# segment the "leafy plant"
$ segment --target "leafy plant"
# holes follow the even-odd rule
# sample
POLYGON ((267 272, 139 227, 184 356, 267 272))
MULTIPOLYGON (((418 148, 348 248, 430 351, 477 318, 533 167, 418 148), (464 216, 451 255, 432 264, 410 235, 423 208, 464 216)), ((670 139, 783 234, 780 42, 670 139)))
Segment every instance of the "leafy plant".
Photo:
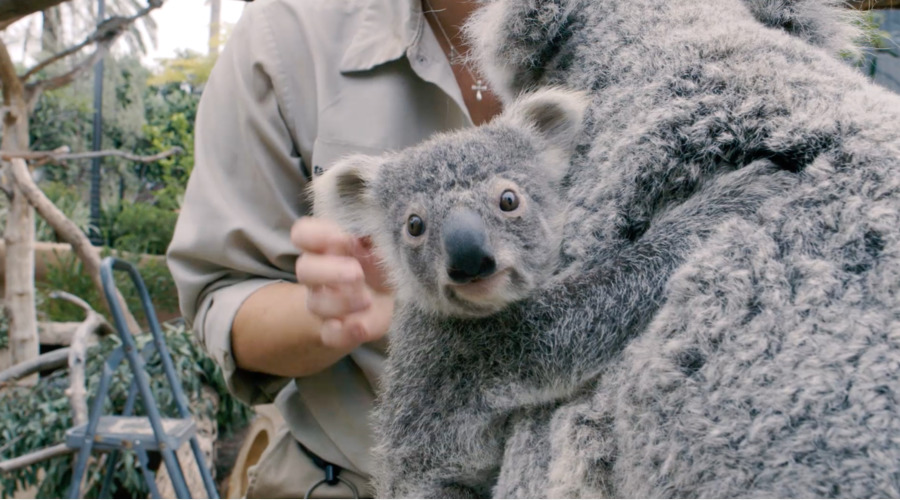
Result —
POLYGON ((855 65, 870 77, 874 77, 877 71, 877 59, 876 54, 885 54, 894 57, 900 57, 900 53, 897 49, 897 44, 892 39, 890 33, 881 29, 885 14, 871 10, 865 12, 858 19, 862 34, 858 44, 862 49, 862 56, 857 58, 844 54, 845 58, 851 59, 855 65))
MULTIPOLYGON (((41 379, 34 387, 16 387, 5 391, 0 399, 0 443, 4 443, 2 458, 14 457, 63 441, 64 431, 72 425, 72 412, 65 391, 68 385, 66 371, 61 370, 41 379)), ((217 366, 203 354, 190 332, 177 325, 165 325, 166 344, 172 356, 175 368, 187 397, 193 404, 195 416, 215 419, 221 435, 229 435, 249 421, 252 411, 227 393, 221 373, 217 366), (214 412, 211 402, 203 400, 201 388, 205 386, 213 388, 220 396, 218 410, 214 412)), ((39 485, 38 498, 63 498, 71 479, 72 457, 59 457, 10 473, 0 474, 0 497, 10 498, 18 486, 39 485), (38 470, 44 470, 43 480, 39 479, 38 470)), ((133 452, 124 452, 116 466, 114 476, 116 497, 147 498, 148 492, 133 452)), ((104 360, 120 343, 117 336, 107 336, 88 350, 86 370, 88 395, 96 394, 104 360)), ((159 357, 154 354, 146 365, 155 399, 163 415, 177 416, 173 395, 167 385, 159 357)), ((123 410, 131 378, 127 363, 123 363, 115 373, 111 381, 110 397, 105 406, 105 413, 119 413, 123 410)), ((96 497, 99 493, 101 469, 95 461, 88 469, 86 484, 91 485, 86 497, 96 497)), ((151 336, 144 334, 137 338, 139 346, 149 341, 151 336)), ((135 414, 142 414, 144 406, 139 402, 135 414)))
POLYGON ((109 207, 106 212, 103 228, 105 234, 104 239, 112 247, 118 250, 136 253, 144 253, 158 255, 164 254, 173 234, 177 215, 176 209, 166 208, 167 204, 161 202, 156 204, 124 202, 119 205, 109 207))
MULTIPOLYGON (((58 181, 43 183, 40 187, 44 194, 73 222, 83 231, 87 232, 90 224, 90 214, 88 204, 82 197, 77 187, 67 185, 58 181)), ((36 240, 41 241, 58 241, 55 231, 42 217, 36 217, 36 240)))
POLYGON ((149 83, 153 85, 163 85, 173 83, 189 85, 195 87, 203 85, 208 79, 216 60, 216 55, 206 55, 190 50, 185 50, 180 52, 173 58, 160 60, 162 69, 150 78, 149 83))
MULTIPOLYGON (((52 290, 63 290, 81 297, 97 311, 105 311, 105 302, 89 277, 83 270, 83 265, 73 253, 61 258, 59 264, 48 266, 46 279, 38 285, 38 297, 42 301, 41 314, 51 321, 81 321, 84 313, 77 307, 65 301, 44 299, 52 290)), ((135 261, 154 304, 158 311, 175 311, 178 307, 175 283, 163 259, 146 258, 139 260, 127 256, 128 260, 135 261)), ((124 274, 116 274, 116 284, 123 295, 130 310, 134 312, 137 320, 143 324, 147 324, 132 282, 124 274)), ((104 256, 110 256, 113 252, 107 248, 100 253, 104 256)))

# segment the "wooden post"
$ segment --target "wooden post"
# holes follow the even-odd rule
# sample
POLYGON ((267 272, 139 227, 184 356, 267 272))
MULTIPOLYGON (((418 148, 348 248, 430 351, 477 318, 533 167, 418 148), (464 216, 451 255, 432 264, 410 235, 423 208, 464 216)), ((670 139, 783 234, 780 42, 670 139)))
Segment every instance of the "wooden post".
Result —
MULTIPOLYGON (((38 357, 39 345, 35 304, 34 265, 35 212, 15 182, 6 187, 10 202, 4 238, 6 248, 5 271, 5 311, 9 320, 9 348, 12 365, 38 357)), ((5 44, 0 41, 0 79, 3 89, 3 99, 6 110, 3 116, 3 135, 0 151, 28 150, 28 108, 26 103, 24 87, 18 76, 5 44)), ((38 377, 32 376, 22 382, 35 383, 38 377)))

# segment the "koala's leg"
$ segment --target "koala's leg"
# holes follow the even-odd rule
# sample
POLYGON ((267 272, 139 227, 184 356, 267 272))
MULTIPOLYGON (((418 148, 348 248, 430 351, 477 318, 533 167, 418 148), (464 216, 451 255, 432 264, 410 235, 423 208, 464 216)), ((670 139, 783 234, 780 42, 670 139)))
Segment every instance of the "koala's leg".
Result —
POLYGON ((511 417, 509 424, 510 429, 498 478, 493 493, 493 498, 547 498, 547 476, 551 455, 550 430, 550 421, 556 409, 556 404, 532 409, 523 410, 511 417))
POLYGON ((621 498, 615 488, 613 470, 617 453, 613 398, 614 392, 604 383, 605 379, 601 376, 599 384, 591 384, 583 394, 555 411, 551 420, 549 437, 551 457, 546 494, 549 498, 621 498))
POLYGON ((612 249, 599 248, 580 276, 570 277, 518 306, 526 327, 520 330, 531 332, 534 336, 519 342, 517 355, 530 361, 515 365, 522 367, 506 390, 525 403, 530 394, 536 404, 540 398, 559 395, 576 389, 597 375, 606 361, 618 355, 627 341, 646 326, 662 303, 669 278, 693 251, 724 222, 730 219, 751 219, 764 204, 773 204, 799 182, 797 175, 779 170, 770 162, 761 160, 742 169, 711 179, 703 189, 683 203, 664 212, 637 241, 625 243, 611 243, 612 249))
POLYGON ((374 478, 377 497, 384 498, 485 498, 490 496, 502 454, 501 446, 505 424, 465 408, 452 410, 444 407, 414 404, 403 401, 393 404, 388 401, 388 394, 378 416, 376 425, 381 441, 375 451, 376 468, 374 478))
POLYGON ((497 483, 494 489, 494 498, 612 498, 616 496, 612 488, 612 469, 615 453, 612 406, 607 403, 609 392, 601 393, 607 398, 598 398, 592 385, 575 398, 560 405, 553 404, 521 411, 511 418, 509 435, 497 483))
POLYGON ((375 433, 380 440, 375 451, 374 481, 378 498, 482 498, 490 496, 501 460, 506 433, 506 412, 499 412, 485 403, 478 386, 480 376, 477 366, 469 366, 457 356, 460 350, 438 320, 424 321, 414 315, 404 317, 402 313, 396 321, 381 403, 375 413, 375 433))

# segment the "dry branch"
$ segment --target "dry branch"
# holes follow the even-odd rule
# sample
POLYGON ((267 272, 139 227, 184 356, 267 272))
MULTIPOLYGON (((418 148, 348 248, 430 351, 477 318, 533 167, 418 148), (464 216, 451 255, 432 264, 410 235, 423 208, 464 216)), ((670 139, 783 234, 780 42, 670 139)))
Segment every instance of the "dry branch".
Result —
POLYGON ((66 86, 70 84, 83 72, 93 67, 109 51, 112 41, 98 44, 97 48, 92 54, 81 61, 65 73, 47 79, 25 84, 26 94, 26 99, 29 109, 33 109, 40 95, 45 91, 55 90, 66 86))
POLYGON ((150 0, 147 7, 140 10, 130 17, 116 16, 103 20, 97 27, 83 42, 50 57, 25 73, 19 80, 25 85, 25 99, 31 109, 36 103, 38 98, 44 91, 57 89, 71 84, 78 75, 95 65, 108 51, 121 34, 137 20, 145 16, 162 5, 162 0, 150 0), (29 78, 52 64, 78 52, 91 44, 95 44, 96 48, 92 54, 84 58, 65 73, 46 79, 28 83, 29 78))
POLYGON ((69 398, 73 413, 73 425, 77 426, 87 423, 88 417, 88 411, 86 387, 85 362, 87 347, 87 339, 89 335, 95 332, 107 333, 112 332, 112 328, 102 316, 92 309, 86 301, 74 295, 60 291, 55 291, 50 294, 51 298, 63 299, 80 307, 85 311, 86 317, 74 334, 71 341, 68 358, 70 385, 66 392, 69 398))
POLYGON ((69 348, 61 348, 39 356, 30 360, 19 363, 7 369, 0 372, 0 386, 8 382, 19 380, 30 375, 40 371, 56 369, 64 366, 68 363, 69 348))
POLYGON ((111 42, 133 22, 154 9, 149 7, 146 9, 138 12, 135 16, 129 17, 124 17, 116 16, 105 20, 98 26, 96 30, 86 37, 82 42, 49 57, 28 70, 21 78, 22 81, 26 81, 32 76, 40 71, 61 60, 80 51, 84 48, 93 43, 101 42, 99 43, 111 42))
MULTIPOLYGON (((21 192, 28 201, 56 232, 62 240, 70 244, 73 250, 82 262, 85 271, 90 277, 97 290, 103 293, 103 288, 100 276, 100 257, 99 250, 93 246, 83 232, 57 208, 35 184, 24 160, 20 158, 13 158, 10 163, 10 171, 15 182, 21 192)), ((133 331, 139 331, 139 327, 118 290, 116 290, 119 303, 125 314, 129 329, 133 331)))
POLYGON ((10 107, 17 97, 24 97, 24 87, 15 70, 15 65, 12 60, 5 43, 0 39, 0 83, 2 83, 3 98, 4 104, 7 108, 7 114, 11 111, 10 107))
POLYGON ((52 160, 63 161, 96 158, 99 157, 120 157, 132 162, 141 163, 152 163, 171 156, 183 153, 183 149, 179 147, 174 147, 170 149, 154 155, 144 156, 137 155, 119 150, 105 150, 93 152, 73 153, 69 153, 65 151, 60 152, 59 150, 39 152, 8 152, 0 154, 0 158, 7 161, 17 158, 29 161, 52 160))
POLYGON ((73 337, 81 322, 67 322, 45 321, 38 321, 39 340, 41 345, 69 346, 73 337))
POLYGON ((63 442, 22 456, 0 462, 0 472, 10 472, 55 457, 75 453, 76 449, 67 447, 63 442))

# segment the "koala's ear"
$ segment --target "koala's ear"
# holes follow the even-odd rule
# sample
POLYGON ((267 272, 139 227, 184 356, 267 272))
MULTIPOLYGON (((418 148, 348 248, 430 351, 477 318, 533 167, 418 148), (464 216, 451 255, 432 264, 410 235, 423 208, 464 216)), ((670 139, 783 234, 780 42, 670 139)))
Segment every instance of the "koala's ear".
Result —
POLYGON ((519 97, 509 105, 503 114, 503 118, 513 125, 531 128, 545 141, 544 146, 567 159, 572 152, 583 129, 584 116, 590 102, 587 93, 554 87, 539 90, 519 97))
POLYGON ((339 160, 313 182, 311 189, 315 215, 335 220, 350 231, 362 235, 369 234, 368 224, 376 204, 372 192, 372 185, 382 165, 382 158, 362 155, 354 155, 339 160))

